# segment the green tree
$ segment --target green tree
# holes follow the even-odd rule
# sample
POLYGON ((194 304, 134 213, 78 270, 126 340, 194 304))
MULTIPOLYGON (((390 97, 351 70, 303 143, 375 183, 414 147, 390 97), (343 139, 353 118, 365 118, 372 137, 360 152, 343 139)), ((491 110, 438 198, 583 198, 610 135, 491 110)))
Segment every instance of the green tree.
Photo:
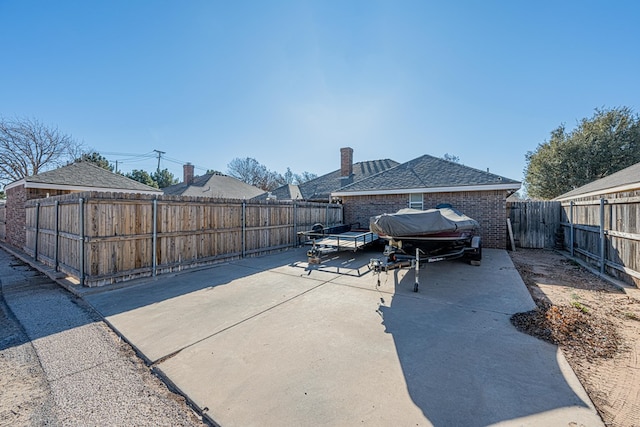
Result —
POLYGON ((157 183, 149 173, 143 170, 135 169, 125 175, 126 177, 155 188, 159 188, 157 183))
POLYGON ((179 181, 172 173, 167 170, 169 169, 163 169, 163 170, 155 172, 151 177, 153 181, 157 184, 157 187, 161 189, 178 183, 179 181))
POLYGON ((2 200, 6 199, 6 193, 2 190, 0 190, 0 200, 2 200))
POLYGON ((84 153, 79 157, 75 159, 75 162, 85 161, 90 162, 102 168, 112 172, 114 171, 114 168, 104 156, 95 151, 84 153))
POLYGON ((526 153, 526 162, 524 184, 529 197, 545 199, 551 199, 595 180, 602 178, 640 161, 640 119, 630 108, 620 107, 611 109, 596 109, 592 117, 580 120, 574 130, 567 132, 565 126, 561 125, 552 131, 549 141, 539 144, 535 151, 526 153))

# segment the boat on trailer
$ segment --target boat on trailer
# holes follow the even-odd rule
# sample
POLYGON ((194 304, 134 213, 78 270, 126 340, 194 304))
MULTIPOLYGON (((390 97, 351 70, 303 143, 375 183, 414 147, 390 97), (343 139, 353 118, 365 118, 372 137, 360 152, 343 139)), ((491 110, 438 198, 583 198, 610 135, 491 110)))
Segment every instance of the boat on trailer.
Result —
POLYGON ((370 219, 370 230, 375 233, 382 239, 387 240, 391 246, 402 252, 418 248, 426 255, 439 253, 443 254, 465 248, 476 249, 480 246, 479 226, 478 222, 447 204, 429 210, 402 209, 395 213, 378 215, 370 219))
POLYGON ((418 291, 417 272, 420 262, 429 263, 462 257, 467 257, 473 265, 480 265, 482 254, 482 246, 479 234, 479 223, 475 220, 455 209, 450 204, 442 204, 433 209, 422 210, 412 209, 402 209, 395 213, 378 215, 370 219, 370 230, 382 239, 387 240, 384 253, 386 260, 371 260, 371 267, 378 272, 397 268, 410 267, 416 267, 416 283, 413 290, 418 291))

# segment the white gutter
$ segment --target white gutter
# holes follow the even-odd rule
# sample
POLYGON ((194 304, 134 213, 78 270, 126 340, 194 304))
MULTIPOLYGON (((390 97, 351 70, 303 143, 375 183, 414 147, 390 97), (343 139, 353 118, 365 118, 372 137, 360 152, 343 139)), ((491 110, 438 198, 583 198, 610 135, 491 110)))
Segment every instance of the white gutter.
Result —
POLYGON ((118 188, 106 187, 77 186, 58 184, 41 183, 37 182, 28 182, 23 179, 14 182, 5 186, 5 190, 13 188, 24 184, 25 188, 59 190, 63 190, 75 192, 93 191, 104 192, 117 192, 141 194, 152 195, 156 195, 163 194, 162 190, 153 191, 149 190, 122 189, 118 188))
POLYGON ((400 189, 376 190, 354 191, 339 191, 330 193, 332 197, 353 196, 378 195, 408 194, 425 193, 459 192, 487 191, 496 190, 516 190, 520 189, 521 185, 520 183, 510 183, 508 184, 496 184, 486 185, 464 186, 440 187, 422 188, 400 189))
POLYGON ((617 187, 605 188, 599 190, 595 190, 587 193, 578 194, 571 196, 560 198, 556 198, 553 200, 560 201, 565 201, 579 198, 588 197, 606 194, 628 191, 636 190, 640 188, 640 183, 636 182, 637 183, 633 183, 620 186, 617 187))

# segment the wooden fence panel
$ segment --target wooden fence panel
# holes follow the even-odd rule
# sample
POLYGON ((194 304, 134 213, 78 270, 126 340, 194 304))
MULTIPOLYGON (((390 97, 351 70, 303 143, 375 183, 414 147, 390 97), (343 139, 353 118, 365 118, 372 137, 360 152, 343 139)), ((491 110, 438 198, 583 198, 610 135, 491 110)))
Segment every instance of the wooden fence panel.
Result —
POLYGON ((296 232, 310 229, 313 224, 320 222, 326 225, 336 225, 342 218, 342 206, 314 203, 250 203, 241 201, 163 196, 155 198, 151 196, 103 193, 81 193, 72 195, 59 196, 28 202, 26 208, 27 228, 26 232, 27 242, 25 249, 40 260, 78 278, 89 286, 93 286, 205 264, 220 260, 267 252, 298 245, 296 232))
POLYGON ((524 248, 554 248, 556 241, 556 233, 560 230, 561 220, 561 207, 560 202, 550 201, 530 201, 526 202, 509 202, 507 206, 514 236, 517 246, 524 248))
POLYGON ((573 255, 581 258, 600 270, 600 272, 630 283, 640 284, 640 260, 638 256, 640 252, 640 197, 618 197, 596 198, 587 198, 571 202, 565 202, 562 206, 563 227, 565 228, 564 239, 565 246, 573 255))

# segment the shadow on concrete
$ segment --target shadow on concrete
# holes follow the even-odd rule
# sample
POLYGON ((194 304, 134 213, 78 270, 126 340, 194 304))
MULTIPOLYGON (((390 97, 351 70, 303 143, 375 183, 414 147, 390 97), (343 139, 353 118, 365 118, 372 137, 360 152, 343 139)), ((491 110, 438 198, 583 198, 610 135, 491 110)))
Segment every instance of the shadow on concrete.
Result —
POLYGON ((392 335, 411 398, 434 426, 464 425, 468 427, 489 425, 567 407, 589 407, 566 382, 557 358, 557 347, 517 331, 510 323, 508 314, 443 301, 428 297, 428 287, 424 285, 419 294, 413 293, 414 274, 407 274, 398 281, 396 274, 395 293, 389 306, 379 306, 386 332, 392 335))

